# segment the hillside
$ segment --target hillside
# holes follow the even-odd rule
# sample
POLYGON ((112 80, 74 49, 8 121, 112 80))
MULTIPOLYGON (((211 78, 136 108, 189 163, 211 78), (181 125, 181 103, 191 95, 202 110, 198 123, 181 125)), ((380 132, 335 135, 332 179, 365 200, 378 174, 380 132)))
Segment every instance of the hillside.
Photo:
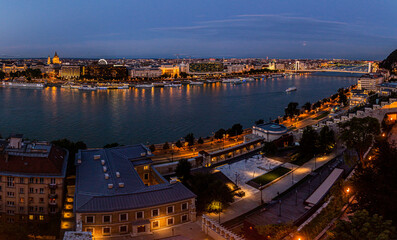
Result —
POLYGON ((392 70, 393 67, 396 67, 397 63, 397 49, 396 49, 384 60, 380 63, 380 67, 383 68, 390 70, 392 70))

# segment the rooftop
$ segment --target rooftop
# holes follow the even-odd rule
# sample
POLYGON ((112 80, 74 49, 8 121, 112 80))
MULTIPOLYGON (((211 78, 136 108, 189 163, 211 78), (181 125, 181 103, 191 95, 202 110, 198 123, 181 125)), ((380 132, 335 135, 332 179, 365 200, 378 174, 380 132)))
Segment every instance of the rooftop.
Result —
POLYGON ((260 128, 266 131, 280 134, 285 133, 288 131, 287 127, 283 126, 285 125, 274 123, 263 123, 265 124, 260 124, 254 127, 260 128))
POLYGON ((127 209, 136 209, 178 201, 195 197, 196 196, 181 183, 170 184, 163 178, 164 182, 156 185, 146 186, 135 169, 135 166, 144 165, 148 165, 152 162, 150 158, 152 154, 143 144, 128 146, 105 149, 95 149, 79 151, 76 158, 76 167, 77 165, 76 181, 75 208, 76 212, 105 212, 122 210, 127 209))

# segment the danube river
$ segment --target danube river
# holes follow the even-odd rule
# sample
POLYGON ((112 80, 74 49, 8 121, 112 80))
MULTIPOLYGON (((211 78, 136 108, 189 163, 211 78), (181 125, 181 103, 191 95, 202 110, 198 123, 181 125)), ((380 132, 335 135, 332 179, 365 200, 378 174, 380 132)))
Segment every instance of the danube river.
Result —
POLYGON ((261 118, 267 120, 283 115, 284 109, 290 101, 295 101, 302 105, 307 101, 313 102, 331 95, 336 92, 338 88, 349 86, 356 83, 357 78, 352 75, 334 75, 315 74, 254 81, 239 85, 217 83, 200 86, 183 86, 179 88, 165 88, 114 90, 100 90, 91 92, 71 89, 52 88, 38 89, 0 88, 0 133, 5 138, 11 133, 23 133, 27 139, 52 140, 60 138, 68 138, 75 141, 80 140, 86 142, 89 147, 101 147, 108 143, 117 142, 121 144, 147 143, 158 143, 166 141, 175 141, 191 132, 197 137, 207 137, 220 128, 229 128, 235 123, 241 123, 244 128, 251 127, 255 121, 261 118), (285 90, 293 85, 299 90, 287 94, 285 90))

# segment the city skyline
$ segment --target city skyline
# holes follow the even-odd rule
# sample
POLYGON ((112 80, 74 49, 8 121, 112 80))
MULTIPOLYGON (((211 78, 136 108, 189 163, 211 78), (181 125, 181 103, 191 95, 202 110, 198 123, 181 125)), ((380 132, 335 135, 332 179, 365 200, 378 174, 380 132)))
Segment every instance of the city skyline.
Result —
POLYGON ((292 2, 285 3, 254 1, 248 3, 241 1, 194 2, 174 1, 152 1, 148 2, 126 1, 111 2, 101 1, 70 2, 66 3, 45 1, 35 2, 24 1, 23 4, 4 3, 0 20, 7 23, 0 26, 3 36, 0 42, 0 58, 17 58, 44 57, 56 51, 65 58, 159 58, 206 58, 210 57, 241 58, 247 57, 270 58, 335 58, 381 60, 393 49, 397 40, 397 32, 392 28, 396 18, 391 11, 397 7, 397 3, 362 1, 359 5, 353 1, 347 1, 342 4, 328 3, 318 4, 314 1, 292 2))

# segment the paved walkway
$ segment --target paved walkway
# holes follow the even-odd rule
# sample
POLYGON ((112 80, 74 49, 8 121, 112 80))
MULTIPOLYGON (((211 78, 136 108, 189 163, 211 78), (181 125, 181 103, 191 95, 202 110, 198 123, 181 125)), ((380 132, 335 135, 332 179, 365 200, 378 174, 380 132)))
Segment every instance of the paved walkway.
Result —
MULTIPOLYGON (((262 190, 262 197, 264 202, 269 202, 279 194, 280 194, 287 190, 299 181, 316 169, 320 168, 322 166, 342 152, 342 149, 338 151, 338 154, 335 152, 329 155, 321 157, 313 158, 303 165, 299 167, 294 169, 286 176, 275 183, 266 188, 262 190)), ((259 206, 260 205, 261 197, 260 192, 257 193, 241 199, 231 204, 231 205, 225 212, 220 215, 221 223, 231 220, 259 206)), ((215 220, 218 220, 218 214, 211 214, 210 217, 215 220)))

